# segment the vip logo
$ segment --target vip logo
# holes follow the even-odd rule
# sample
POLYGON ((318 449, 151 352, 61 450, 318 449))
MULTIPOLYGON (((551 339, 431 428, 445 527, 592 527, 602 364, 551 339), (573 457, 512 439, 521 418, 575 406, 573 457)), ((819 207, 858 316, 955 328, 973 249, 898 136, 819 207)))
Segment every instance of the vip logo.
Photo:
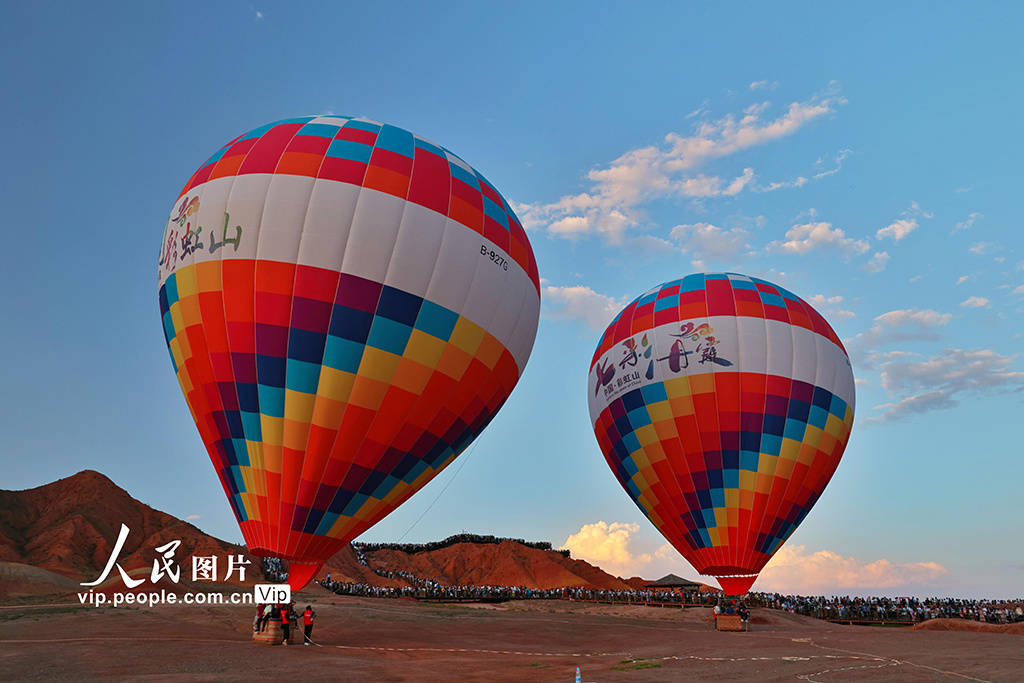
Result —
POLYGON ((291 603, 290 585, 286 584, 256 584, 254 587, 254 596, 255 600, 258 604, 269 603, 291 603))

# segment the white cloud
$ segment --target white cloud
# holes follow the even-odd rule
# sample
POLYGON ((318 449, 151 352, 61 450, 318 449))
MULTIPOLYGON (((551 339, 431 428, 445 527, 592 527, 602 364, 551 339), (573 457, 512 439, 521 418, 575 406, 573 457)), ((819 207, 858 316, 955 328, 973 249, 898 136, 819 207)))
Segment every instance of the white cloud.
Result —
POLYGON ((909 360, 909 355, 891 357, 882 364, 882 386, 899 400, 875 407, 883 412, 869 421, 886 421, 939 409, 951 408, 959 404, 959 395, 986 395, 1006 390, 1024 390, 1024 373, 1012 369, 1013 358, 989 349, 966 350, 948 349, 923 361, 909 360))
POLYGON ((640 529, 639 524, 615 522, 610 524, 602 521, 583 525, 578 532, 568 537, 562 547, 570 550, 573 557, 585 560, 614 575, 625 577, 638 576, 643 574, 655 559, 663 559, 671 556, 674 551, 667 543, 660 547, 654 553, 640 552, 632 548, 635 544, 633 537, 640 529))
POLYGON ((827 550, 808 552, 805 546, 783 546, 768 563, 758 578, 756 588, 760 590, 794 594, 834 594, 852 590, 870 592, 874 589, 890 589, 931 583, 948 574, 948 569, 936 562, 928 561, 903 564, 896 564, 887 559, 865 562, 827 550))
POLYGON ((960 307, 979 308, 988 307, 989 303, 990 303, 988 299, 983 297, 972 296, 960 303, 960 307))
POLYGON ((969 276, 964 275, 966 276, 962 276, 957 280, 956 285, 958 286, 962 284, 968 280, 969 276))
POLYGON ((587 218, 582 216, 569 216, 553 223, 549 227, 549 231, 553 234, 561 236, 575 236, 585 234, 590 231, 592 226, 587 218))
POLYGON ((864 366, 870 368, 875 367, 883 358, 872 350, 891 343, 906 341, 933 341, 940 338, 937 329, 946 325, 952 320, 952 314, 939 312, 929 309, 896 309, 874 317, 874 325, 866 331, 857 335, 847 344, 848 351, 864 366))
POLYGON ((956 223, 953 232, 970 229, 978 219, 982 218, 983 214, 976 212, 972 212, 965 220, 956 223))
MULTIPOLYGON (((766 185, 756 186, 752 188, 755 192, 765 193, 781 189, 802 187, 812 181, 838 173, 842 167, 842 162, 853 152, 848 149, 841 149, 835 158, 833 169, 832 168, 815 173, 809 178, 801 175, 793 180, 772 182, 766 185)), ((820 167, 824 159, 818 159, 815 165, 820 167)))
POLYGON ((716 176, 711 177, 700 175, 682 180, 674 184, 677 193, 682 196, 698 198, 721 196, 733 196, 741 192, 754 176, 753 168, 745 168, 742 174, 731 181, 726 186, 722 188, 723 180, 716 176))
POLYGON ((698 108, 688 113, 685 117, 686 119, 690 119, 701 116, 709 111, 708 107, 709 103, 709 99, 705 99, 698 108))
POLYGON ((196 514, 192 514, 185 517, 186 522, 187 521, 193 521, 201 519, 201 515, 196 514))
POLYGON ((764 193, 787 188, 798 188, 803 186, 809 182, 808 178, 803 176, 799 176, 792 181, 780 181, 772 182, 767 185, 755 187, 754 191, 764 193))
POLYGON ((841 320, 847 320, 856 316, 852 311, 842 309, 841 305, 843 301, 843 297, 838 295, 830 297, 826 297, 821 294, 817 294, 805 300, 828 319, 841 320))
POLYGON ((884 251, 880 252, 876 252, 869 261, 862 266, 865 271, 871 273, 878 273, 884 270, 890 258, 889 254, 884 251))
POLYGON ((988 242, 979 242, 972 245, 969 249, 970 252, 977 255, 983 255, 992 251, 996 246, 995 244, 988 242))
POLYGON ((671 197, 709 198, 735 196, 749 186, 755 176, 752 169, 744 169, 741 175, 731 178, 696 173, 697 169, 708 162, 791 135, 807 124, 835 111, 845 100, 838 95, 833 83, 827 92, 804 101, 791 103, 786 111, 773 119, 762 119, 768 102, 747 107, 740 115, 731 114, 716 120, 695 123, 691 134, 667 133, 662 144, 633 149, 621 155, 606 166, 595 168, 588 172, 589 189, 577 194, 564 196, 551 204, 515 204, 514 208, 528 228, 549 226, 553 235, 574 238, 586 234, 600 234, 608 243, 621 243, 625 232, 639 223, 643 214, 638 207, 650 200, 671 197))
POLYGON ((952 314, 943 314, 930 309, 921 310, 915 309, 904 309, 890 311, 876 317, 875 322, 890 327, 901 327, 909 325, 919 325, 927 327, 943 326, 951 322, 952 314))
POLYGON ((918 227, 918 223, 916 219, 899 219, 880 229, 876 233, 876 238, 880 239, 887 238, 891 238, 896 241, 900 241, 912 232, 918 227))
POLYGON ((1024 285, 1020 285, 1013 289, 1011 293, 1014 294, 1020 295, 1024 295, 1024 285))
POLYGON ((598 331, 603 331, 616 314, 624 307, 626 302, 598 293, 586 286, 548 286, 543 287, 543 299, 545 306, 554 305, 554 309, 548 309, 548 316, 555 318, 582 321, 592 329, 598 331))
POLYGON ((923 275, 918 275, 911 277, 908 281, 909 283, 913 283, 917 282, 922 279, 923 275))
POLYGON ((847 254, 856 253, 863 253, 869 250, 869 243, 864 240, 858 240, 847 237, 841 228, 833 228, 831 223, 818 221, 795 225, 785 233, 785 242, 772 242, 767 245, 767 250, 797 254, 805 254, 815 249, 830 248, 836 249, 847 254))
POLYGON ((878 230, 875 235, 877 239, 891 238, 897 242, 903 239, 919 227, 918 217, 926 219, 932 218, 934 214, 930 212, 923 210, 916 201, 911 201, 909 207, 900 212, 903 217, 878 230))
POLYGON ((676 225, 671 231, 670 239, 677 243, 683 251, 702 263, 707 260, 734 261, 748 246, 750 232, 741 226, 728 229, 701 222, 701 223, 676 225))
MULTIPOLYGON (((830 169, 818 172, 813 175, 813 179, 818 179, 835 174, 841 169, 843 161, 853 152, 849 149, 841 149, 835 157, 834 167, 830 169)), ((823 163, 823 159, 819 159, 816 164, 819 166, 823 163)))
POLYGON ((969 192, 973 190, 973 186, 960 186, 962 187, 958 187, 953 191, 958 194, 969 192))
POLYGON ((779 81, 759 80, 760 81, 755 81, 749 84, 749 88, 751 91, 764 90, 775 90, 779 85, 779 81))

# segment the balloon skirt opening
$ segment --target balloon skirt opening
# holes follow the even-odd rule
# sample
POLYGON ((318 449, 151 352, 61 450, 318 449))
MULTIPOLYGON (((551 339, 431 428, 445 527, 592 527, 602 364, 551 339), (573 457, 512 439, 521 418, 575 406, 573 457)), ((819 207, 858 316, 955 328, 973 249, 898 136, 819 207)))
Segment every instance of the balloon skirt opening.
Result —
POLYGON ((324 565, 321 563, 309 564, 290 561, 288 567, 288 584, 293 592, 297 592, 306 586, 315 576, 324 565))
POLYGON ((742 595, 747 593, 754 582, 757 578, 757 575, 749 576, 725 576, 715 577, 723 590, 728 595, 742 595))

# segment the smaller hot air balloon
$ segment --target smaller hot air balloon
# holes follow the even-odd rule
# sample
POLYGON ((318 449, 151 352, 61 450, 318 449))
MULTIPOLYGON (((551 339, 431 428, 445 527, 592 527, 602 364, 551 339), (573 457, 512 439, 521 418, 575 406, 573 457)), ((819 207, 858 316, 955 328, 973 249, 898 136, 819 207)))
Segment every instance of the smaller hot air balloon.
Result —
POLYGON ((806 516, 833 475, 849 439, 854 414, 855 384, 848 355, 833 329, 810 304, 785 289, 761 279, 733 273, 691 275, 654 287, 623 308, 604 332, 592 359, 588 387, 590 415, 599 445, 619 483, 662 534, 701 574, 715 577, 729 595, 747 592, 764 566, 806 516))
POLYGON ((408 499, 456 458, 490 422, 516 385, 531 352, 539 316, 539 277, 529 240, 510 206, 485 177, 451 151, 401 128, 356 117, 327 115, 294 117, 256 128, 224 145, 197 169, 177 198, 163 233, 158 272, 161 317, 173 367, 189 408, 251 553, 289 560, 289 582, 295 590, 305 585, 332 555, 408 499))

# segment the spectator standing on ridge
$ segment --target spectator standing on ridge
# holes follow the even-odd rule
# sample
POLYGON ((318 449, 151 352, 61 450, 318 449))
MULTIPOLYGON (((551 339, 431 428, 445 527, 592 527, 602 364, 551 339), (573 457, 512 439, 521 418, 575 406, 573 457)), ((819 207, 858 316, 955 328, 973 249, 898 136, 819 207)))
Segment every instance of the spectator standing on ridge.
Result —
POLYGON ((311 605, 307 605, 303 613, 304 637, 304 645, 307 646, 311 644, 311 635, 313 627, 313 624, 316 614, 311 605))

